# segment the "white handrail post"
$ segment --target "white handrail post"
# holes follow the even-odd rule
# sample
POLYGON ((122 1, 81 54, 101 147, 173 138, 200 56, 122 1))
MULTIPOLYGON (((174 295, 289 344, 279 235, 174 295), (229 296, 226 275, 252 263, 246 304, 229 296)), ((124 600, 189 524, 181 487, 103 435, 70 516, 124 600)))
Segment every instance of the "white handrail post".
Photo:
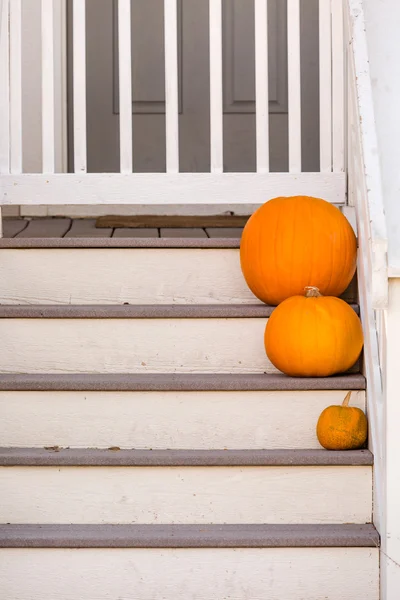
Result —
POLYGON ((269 125, 268 60, 268 0, 255 0, 255 75, 256 87, 255 91, 256 99, 256 150, 257 172, 269 173, 269 125))
POLYGON ((54 23, 53 0, 42 0, 41 7, 42 13, 41 17, 42 29, 42 147, 42 161, 43 173, 53 173, 55 169, 55 107, 54 84, 54 23))
POLYGON ((85 173, 87 170, 87 142, 86 119, 86 4, 85 0, 73 0, 73 109, 74 131, 74 171, 77 173, 85 173))
POLYGON ((331 0, 319 0, 319 84, 320 128, 320 172, 332 172, 332 58, 331 35, 331 0))
POLYGON ((131 39, 131 0, 118 0, 118 38, 119 60, 119 115, 120 137, 120 169, 121 173, 131 173, 133 168, 132 149, 132 62, 131 39))
POLYGON ((165 49, 165 112, 166 134, 166 171, 169 173, 179 173, 179 126, 178 113, 179 109, 178 98, 178 53, 177 30, 177 0, 164 0, 164 27, 165 49))
POLYGON ((343 172, 345 168, 344 165, 344 121, 345 114, 344 103, 344 27, 343 0, 332 0, 332 103, 332 152, 333 172, 343 172))
POLYGON ((223 71, 222 58, 222 4, 221 0, 209 0, 209 38, 210 70, 210 161, 212 173, 223 173, 223 84, 222 75, 223 71))
POLYGON ((288 109, 289 151, 289 172, 294 173, 301 172, 301 82, 300 59, 300 0, 287 0, 287 27, 288 49, 288 109))

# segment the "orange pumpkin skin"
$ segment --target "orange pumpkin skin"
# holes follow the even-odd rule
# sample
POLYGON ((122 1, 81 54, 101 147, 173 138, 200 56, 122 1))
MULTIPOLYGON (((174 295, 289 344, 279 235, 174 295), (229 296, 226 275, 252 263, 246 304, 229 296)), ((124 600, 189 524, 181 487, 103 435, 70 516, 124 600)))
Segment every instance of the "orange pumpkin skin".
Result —
POLYGON ((245 226, 241 239, 240 254, 242 272, 249 288, 260 300, 271 305, 277 305, 288 297, 301 294, 306 286, 316 286, 324 296, 340 296, 348 286, 355 272, 356 266, 356 238, 352 228, 338 208, 321 199, 304 196, 274 198, 267 202, 252 215, 245 226))
POLYGON ((360 354, 363 346, 363 335, 360 320, 352 308, 341 299, 334 297, 316 297, 312 295, 319 293, 316 289, 310 296, 294 296, 281 303, 273 312, 266 325, 264 340, 267 356, 275 367, 287 375, 299 377, 323 377, 346 371, 353 366, 360 354))
POLYGON ((351 407, 344 403, 341 405, 333 405, 326 408, 321 414, 318 421, 316 432, 320 445, 329 450, 349 450, 362 448, 367 440, 368 428, 367 418, 362 410, 356 407, 351 407))

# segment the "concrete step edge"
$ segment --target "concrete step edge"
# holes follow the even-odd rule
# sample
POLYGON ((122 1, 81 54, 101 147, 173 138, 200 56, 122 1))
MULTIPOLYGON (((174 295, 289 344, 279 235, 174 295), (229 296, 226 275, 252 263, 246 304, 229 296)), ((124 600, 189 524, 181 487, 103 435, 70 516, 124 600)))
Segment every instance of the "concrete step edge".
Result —
POLYGON ((0 391, 178 391, 293 391, 332 390, 364 390, 366 386, 365 377, 359 373, 353 373, 321 378, 299 378, 291 377, 281 374, 179 374, 170 373, 162 374, 157 373, 151 374, 93 374, 89 373, 65 374, 0 374, 0 391))
POLYGON ((323 449, 225 450, 186 450, 164 450, 120 449, 116 447, 107 449, 85 448, 60 448, 56 446, 47 448, 0 448, 0 467, 32 466, 37 467, 57 466, 64 467, 74 466, 95 467, 195 467, 254 466, 267 467, 290 466, 371 466, 373 462, 373 455, 369 450, 337 451, 328 451, 323 449))
MULTIPOLYGON (((268 318, 276 307, 259 304, 249 305, 234 304, 230 305, 0 305, 0 319, 35 319, 39 318, 52 319, 178 319, 240 318, 268 318)), ((355 304, 350 305, 358 314, 360 308, 355 304)))
POLYGON ((0 525, 0 548, 227 548, 231 547, 264 548, 303 547, 379 547, 380 542, 378 533, 372 524, 358 525, 353 524, 339 525, 233 525, 67 525, 0 525))

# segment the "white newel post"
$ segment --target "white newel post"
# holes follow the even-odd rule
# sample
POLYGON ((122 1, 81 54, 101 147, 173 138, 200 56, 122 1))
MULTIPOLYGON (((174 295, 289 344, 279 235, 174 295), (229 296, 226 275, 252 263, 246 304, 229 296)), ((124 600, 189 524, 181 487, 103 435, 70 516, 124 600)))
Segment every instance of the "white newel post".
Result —
POLYGON ((382 587, 382 600, 398 600, 400 593, 400 448, 399 437, 400 415, 400 389, 398 376, 400 361, 400 279, 389 279, 389 306, 387 316, 387 345, 386 352, 387 356, 386 377, 386 442, 385 446, 386 466, 385 522, 382 533, 381 577, 382 587))

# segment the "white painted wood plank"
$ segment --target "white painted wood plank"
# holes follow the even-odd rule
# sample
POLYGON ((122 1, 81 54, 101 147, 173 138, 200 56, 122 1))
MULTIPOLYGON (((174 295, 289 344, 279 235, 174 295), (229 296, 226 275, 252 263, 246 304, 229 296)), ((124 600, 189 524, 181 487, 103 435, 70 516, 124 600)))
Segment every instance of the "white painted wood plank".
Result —
MULTIPOLYGON (((276 391, 140 392, 0 392, 0 436, 3 447, 44 447, 107 448, 112 447, 144 449, 241 449, 320 448, 315 433, 316 422, 323 409, 333 404, 341 404, 347 392, 339 391, 276 391)), ((365 391, 352 392, 351 404, 365 411, 365 391)))
POLYGON ((10 4, 10 171, 13 173, 22 173, 22 30, 22 11, 21 0, 13 0, 10 4))
POLYGON ((121 173, 131 173, 133 165, 132 158, 132 61, 131 38, 131 0, 118 0, 118 35, 119 69, 119 124, 120 146, 120 169, 121 173))
POLYGON ((344 161, 344 125, 345 121, 344 98, 344 43, 343 20, 343 2, 333 0, 332 3, 332 136, 333 158, 333 172, 343 172, 345 168, 344 161))
POLYGON ((9 0, 2 0, 0 7, 0 101, 0 174, 9 173, 10 167, 10 68, 9 45, 9 15, 10 13, 9 0))
POLYGON ((319 0, 319 88, 320 100, 319 104, 320 108, 320 168, 321 172, 332 172, 332 58, 331 35, 331 0, 319 0))
POLYGON ((36 467, 0 467, 0 512, 5 523, 73 523, 77 524, 92 523, 190 523, 194 524, 213 523, 235 523, 239 524, 258 523, 304 524, 319 523, 370 523, 372 516, 372 468, 364 466, 289 467, 36 467))
POLYGON ((42 153, 43 151, 42 163, 43 173, 54 173, 55 169, 55 99, 54 46, 54 5, 53 0, 42 0, 41 4, 42 62, 42 153))
POLYGON ((255 83, 256 105, 256 150, 257 172, 269 172, 269 105, 268 82, 268 14, 267 12, 268 0, 255 0, 255 83))
POLYGON ((239 249, 121 249, 59 249, 13 250, 3 249, 0 253, 0 302, 6 304, 32 304, 36 302, 46 304, 141 304, 251 304, 259 303, 247 286, 240 270, 239 249))
POLYGON ((87 142, 86 119, 86 9, 86 4, 85 0, 73 0, 73 107, 74 137, 74 169, 75 173, 86 173, 87 169, 87 142))
POLYGON ((321 197, 328 201, 339 204, 344 204, 346 199, 346 179, 344 173, 184 173, 175 174, 155 173, 136 173, 131 175, 117 174, 57 174, 46 176, 38 174, 6 175, 2 178, 2 188, 0 192, 0 200, 3 205, 109 204, 148 205, 187 204, 198 205, 229 205, 230 209, 235 205, 259 205, 276 196, 307 195, 321 197))
POLYGON ((210 56, 210 161, 212 173, 223 173, 223 81, 222 58, 222 4, 221 0, 209 0, 209 40, 210 48, 209 52, 210 56))
POLYGON ((136 598, 163 598, 167 600, 187 600, 191 598, 214 600, 230 597, 236 600, 260 599, 277 600, 297 600, 327 598, 331 600, 379 600, 379 550, 372 548, 328 548, 211 549, 8 549, 0 550, 0 593, 8 600, 76 600, 114 600, 118 598, 131 598, 134 589, 136 598))
POLYGON ((179 173, 179 141, 178 104, 178 53, 177 30, 177 0, 164 0, 164 28, 165 50, 165 110, 166 132, 166 169, 168 173, 179 173))
POLYGON ((289 172, 293 173, 297 173, 301 172, 301 83, 300 60, 300 0, 287 0, 287 28, 288 50, 288 129, 289 151, 289 172))
POLYGON ((266 357, 263 340, 266 318, 241 318, 215 319, 86 319, 4 319, 0 321, 0 338, 4 341, 0 358, 0 373, 57 373, 68 372, 111 373, 194 372, 251 373, 278 372, 266 357))

